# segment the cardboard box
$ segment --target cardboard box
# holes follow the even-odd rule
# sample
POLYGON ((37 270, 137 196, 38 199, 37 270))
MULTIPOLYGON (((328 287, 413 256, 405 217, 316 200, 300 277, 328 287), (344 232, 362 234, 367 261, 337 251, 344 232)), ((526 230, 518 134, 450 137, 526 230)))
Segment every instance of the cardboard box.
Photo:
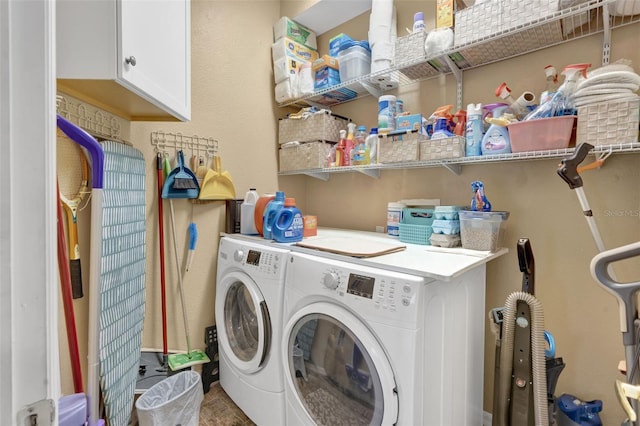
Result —
POLYGON ((338 60, 328 55, 324 55, 320 58, 319 58, 313 62, 314 84, 314 90, 321 90, 340 83, 341 82, 340 78, 338 60))
POLYGON ((426 128, 426 121, 423 125, 424 120, 422 114, 411 114, 409 115, 397 116, 395 120, 395 131, 403 131, 407 130, 418 131, 423 134, 427 135, 426 128))
POLYGON ((453 27, 454 7, 454 0, 437 0, 436 7, 436 28, 442 28, 453 27))
POLYGON ((329 56, 337 57, 341 49, 341 45, 348 41, 355 41, 350 37, 344 33, 340 33, 330 39, 329 44, 329 56))
POLYGON ((302 61, 311 62, 315 61, 318 57, 317 51, 299 43, 292 39, 284 37, 272 44, 272 57, 274 65, 279 60, 288 57, 302 61))

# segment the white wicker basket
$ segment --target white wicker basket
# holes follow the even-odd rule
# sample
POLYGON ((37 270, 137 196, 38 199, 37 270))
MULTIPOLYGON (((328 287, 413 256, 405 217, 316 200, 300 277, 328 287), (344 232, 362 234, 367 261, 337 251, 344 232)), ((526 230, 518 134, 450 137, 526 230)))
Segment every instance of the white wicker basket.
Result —
POLYGON ((594 146, 638 142, 638 136, 640 108, 640 97, 634 100, 630 100, 614 102, 606 102, 578 107, 577 129, 576 138, 578 144, 583 143, 588 143, 594 146))
POLYGON ((427 58, 425 51, 425 44, 427 32, 422 31, 402 36, 397 38, 395 43, 394 60, 394 66, 407 77, 411 79, 419 79, 437 75, 441 72, 446 72, 450 71, 448 66, 440 64, 441 69, 438 68, 433 61, 425 61, 427 58))
POLYGON ((279 143, 282 144, 293 141, 306 142, 317 141, 321 140, 326 141, 335 142, 339 141, 339 131, 342 129, 347 130, 348 118, 332 114, 329 110, 322 110, 322 111, 312 114, 304 118, 285 118, 279 120, 279 143))
POLYGON ((461 158, 465 156, 465 138, 460 136, 456 136, 449 138, 426 140, 420 142, 420 160, 434 160, 456 158, 461 158))
POLYGON ((419 142, 424 139, 424 136, 416 132, 411 132, 405 134, 389 136, 391 135, 384 135, 380 137, 379 150, 379 163, 387 163, 404 162, 417 161, 419 157, 419 142))
POLYGON ((332 144, 319 141, 300 144, 301 145, 283 148, 279 149, 280 172, 311 169, 324 168, 326 164, 326 159, 330 151, 332 144))

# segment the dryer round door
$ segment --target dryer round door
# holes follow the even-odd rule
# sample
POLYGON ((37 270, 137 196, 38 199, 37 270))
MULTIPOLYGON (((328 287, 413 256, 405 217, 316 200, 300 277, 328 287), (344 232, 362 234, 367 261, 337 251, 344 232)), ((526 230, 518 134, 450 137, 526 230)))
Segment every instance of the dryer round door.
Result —
POLYGON ((286 326, 283 342, 284 365, 287 399, 296 412, 301 422, 321 424, 356 424, 385 425, 396 424, 398 416, 398 402, 395 381, 391 365, 379 341, 365 324, 353 314, 333 303, 317 302, 304 307, 293 314, 286 326))
POLYGON ((271 342, 272 326, 267 306, 263 296, 255 282, 247 274, 234 271, 225 275, 217 284, 215 311, 219 343, 225 355, 234 366, 241 371, 248 374, 258 371, 263 367, 271 342))

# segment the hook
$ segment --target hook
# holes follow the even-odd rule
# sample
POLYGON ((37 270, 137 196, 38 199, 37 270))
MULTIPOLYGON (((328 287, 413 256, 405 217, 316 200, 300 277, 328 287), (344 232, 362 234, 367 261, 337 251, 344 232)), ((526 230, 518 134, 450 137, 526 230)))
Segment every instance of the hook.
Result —
POLYGON ((595 161, 591 163, 584 166, 579 166, 577 169, 578 173, 589 170, 595 169, 599 169, 603 165, 605 161, 613 152, 611 148, 608 149, 610 150, 599 153, 595 161))

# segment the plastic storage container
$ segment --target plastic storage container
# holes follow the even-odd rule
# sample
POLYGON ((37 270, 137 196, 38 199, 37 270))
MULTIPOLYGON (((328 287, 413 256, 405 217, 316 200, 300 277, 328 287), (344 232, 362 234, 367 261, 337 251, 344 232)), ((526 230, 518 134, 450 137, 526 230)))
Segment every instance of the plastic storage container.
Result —
POLYGON ((512 153, 520 152, 559 149, 568 148, 572 142, 571 138, 576 116, 559 116, 511 123, 507 126, 510 138, 512 153))
POLYGON ((348 41, 341 46, 341 50, 338 54, 338 60, 341 82, 345 82, 349 80, 364 76, 370 73, 371 65, 371 52, 367 43, 361 42, 348 41))
POLYGON ((489 212, 471 211, 459 210, 461 238, 462 247, 467 249, 487 251, 496 251, 501 246, 504 233, 505 223, 509 216, 509 212, 499 211, 489 212))
POLYGON ((140 426, 162 426, 169 425, 198 426, 200 407, 204 396, 200 373, 190 370, 178 373, 167 378, 154 385, 142 394, 135 404, 140 426))

